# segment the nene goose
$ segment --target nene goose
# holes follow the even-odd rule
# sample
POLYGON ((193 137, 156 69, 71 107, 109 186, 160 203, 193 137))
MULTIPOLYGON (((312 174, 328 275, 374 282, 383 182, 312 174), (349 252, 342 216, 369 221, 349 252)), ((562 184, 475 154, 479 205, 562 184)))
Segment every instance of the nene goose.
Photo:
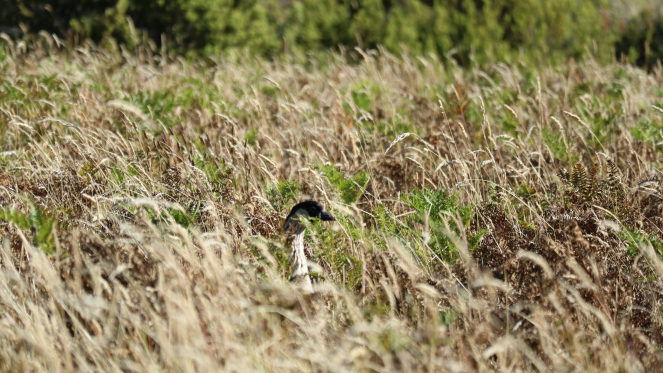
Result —
POLYGON ((309 276, 307 260, 304 247, 304 236, 305 226, 299 222, 303 219, 317 218, 323 221, 332 221, 336 220, 331 214, 324 210, 321 204, 315 201, 305 201, 294 206, 287 217, 284 224, 284 230, 288 235, 288 241, 291 246, 290 262, 291 272, 290 281, 300 284, 302 292, 309 294, 313 292, 311 281, 309 276))

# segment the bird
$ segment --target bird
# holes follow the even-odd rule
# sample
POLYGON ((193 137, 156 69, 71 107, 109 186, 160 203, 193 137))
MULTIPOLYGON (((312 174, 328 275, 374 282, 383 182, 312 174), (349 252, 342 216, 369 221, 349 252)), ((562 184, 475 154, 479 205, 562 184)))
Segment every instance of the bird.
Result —
POLYGON ((310 219, 316 218, 322 221, 336 221, 336 218, 328 212, 324 210, 322 204, 316 201, 308 200, 297 204, 293 207, 285 220, 283 229, 288 235, 288 241, 291 247, 291 253, 289 259, 291 270, 290 282, 298 283, 302 292, 309 294, 313 293, 312 285, 308 270, 308 266, 304 246, 304 239, 305 225, 301 223, 303 219, 310 219))

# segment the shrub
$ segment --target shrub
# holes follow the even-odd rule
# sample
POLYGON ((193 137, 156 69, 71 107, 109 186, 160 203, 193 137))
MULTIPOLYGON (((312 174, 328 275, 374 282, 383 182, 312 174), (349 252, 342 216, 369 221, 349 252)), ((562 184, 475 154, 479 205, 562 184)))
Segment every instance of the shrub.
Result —
MULTIPOLYGON (((73 5, 64 0, 56 1, 17 1, 0 13, 0 24, 12 25, 22 23, 34 33, 42 29, 72 38, 76 35, 90 38, 98 42, 112 37, 130 47, 149 38, 160 43, 163 35, 180 49, 205 53, 217 53, 235 48, 246 49, 261 55, 274 56, 284 52, 318 50, 344 45, 371 48, 382 45, 392 52, 400 52, 406 49, 415 54, 433 52, 440 56, 452 55, 462 64, 485 63, 494 58, 502 59, 527 57, 532 60, 548 57, 555 59, 582 56, 588 46, 597 46, 593 53, 604 62, 610 60, 615 42, 620 34, 619 24, 609 14, 616 6, 606 0, 560 0, 556 1, 532 0, 513 2, 506 0, 421 0, 403 1, 381 0, 301 0, 288 2, 285 6, 277 0, 254 0, 238 2, 223 0, 188 0, 145 2, 127 0, 111 1, 80 1, 73 5), (133 20, 135 28, 126 21, 128 16, 133 20)), ((639 38, 642 33, 638 22, 644 15, 630 22, 625 42, 639 38)), ((4 30, 16 37, 21 34, 19 27, 8 27, 4 30)), ((648 41, 653 26, 647 23, 648 41)))

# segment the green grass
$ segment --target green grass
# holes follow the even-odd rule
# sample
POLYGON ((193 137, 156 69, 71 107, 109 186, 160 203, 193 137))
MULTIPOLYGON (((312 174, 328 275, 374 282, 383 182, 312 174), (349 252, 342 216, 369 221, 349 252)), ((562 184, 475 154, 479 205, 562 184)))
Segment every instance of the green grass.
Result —
POLYGON ((329 181, 332 186, 336 188, 340 196, 341 201, 346 204, 351 204, 357 202, 364 192, 369 183, 370 177, 365 171, 360 171, 356 174, 350 177, 347 177, 333 166, 331 165, 318 165, 317 167, 321 172, 329 181))
POLYGON ((40 209, 31 202, 26 199, 28 212, 23 212, 6 207, 0 211, 0 220, 10 222, 23 229, 29 232, 34 243, 48 254, 55 252, 55 239, 54 234, 57 229, 57 221, 52 215, 40 209))

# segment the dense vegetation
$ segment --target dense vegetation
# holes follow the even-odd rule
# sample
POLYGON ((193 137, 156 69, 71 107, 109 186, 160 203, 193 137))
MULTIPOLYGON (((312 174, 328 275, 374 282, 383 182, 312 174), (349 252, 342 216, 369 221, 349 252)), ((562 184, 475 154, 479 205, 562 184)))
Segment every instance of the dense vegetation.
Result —
POLYGON ((7 371, 78 370, 101 371, 445 371, 653 371, 663 362, 662 219, 663 70, 654 66, 652 73, 618 63, 600 66, 591 58, 554 67, 534 67, 525 62, 487 64, 483 69, 463 69, 430 55, 419 57, 361 50, 327 55, 324 65, 317 58, 270 61, 237 53, 207 60, 173 58, 148 45, 132 51, 99 49, 89 43, 77 48, 64 47, 46 35, 32 43, 8 42, 0 54, 0 260, 0 369, 7 371), (305 297, 286 281, 288 253, 280 227, 291 205, 309 197, 320 201, 339 218, 335 224, 313 223, 307 236, 317 294, 305 297))
POLYGON ((442 58, 450 56, 463 66, 484 65, 489 62, 524 59, 545 64, 583 56, 589 50, 599 62, 607 63, 623 55, 641 66, 652 67, 663 55, 658 40, 663 33, 663 16, 659 2, 647 0, 520 0, 295 0, 291 1, 271 0, 232 1, 216 0, 136 1, 130 0, 18 0, 4 5, 0 11, 0 30, 15 38, 45 30, 73 43, 80 43, 87 37, 99 43, 110 44, 112 40, 131 49, 138 44, 153 40, 181 53, 186 51, 216 54, 233 48, 248 49, 255 54, 272 57, 294 52, 322 51, 341 46, 373 49, 380 45, 397 54, 405 50, 414 56, 431 52, 442 58))

